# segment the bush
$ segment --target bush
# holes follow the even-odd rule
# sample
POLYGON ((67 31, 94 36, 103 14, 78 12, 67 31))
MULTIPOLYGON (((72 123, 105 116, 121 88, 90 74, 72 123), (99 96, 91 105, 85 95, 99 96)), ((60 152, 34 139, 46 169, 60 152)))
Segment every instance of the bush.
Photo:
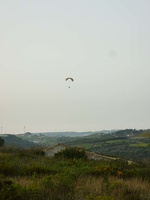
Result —
POLYGON ((81 149, 73 147, 72 148, 68 148, 55 154, 55 157, 61 157, 69 159, 79 159, 83 158, 83 159, 87 158, 86 153, 85 155, 85 150, 83 149, 81 149))
POLYGON ((4 146, 4 141, 0 136, 0 147, 3 146, 4 146))

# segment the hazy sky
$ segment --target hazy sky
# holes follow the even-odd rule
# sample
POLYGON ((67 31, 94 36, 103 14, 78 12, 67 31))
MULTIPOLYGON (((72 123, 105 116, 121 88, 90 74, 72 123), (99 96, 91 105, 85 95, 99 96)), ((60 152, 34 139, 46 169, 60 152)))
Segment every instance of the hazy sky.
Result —
POLYGON ((123 129, 127 128, 144 129, 150 128, 150 0, 37 0, 0 0, 0 124, 3 133, 21 133, 25 131, 35 132, 58 131, 96 131, 106 129, 123 129), (69 76, 74 78, 74 83, 69 83, 64 80, 69 76))

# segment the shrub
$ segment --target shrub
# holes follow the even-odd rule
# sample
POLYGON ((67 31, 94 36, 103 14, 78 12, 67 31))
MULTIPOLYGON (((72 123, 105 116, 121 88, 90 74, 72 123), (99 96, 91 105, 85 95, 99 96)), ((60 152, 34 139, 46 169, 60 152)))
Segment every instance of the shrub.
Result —
POLYGON ((85 155, 85 150, 84 149, 80 149, 73 147, 72 148, 68 148, 55 154, 55 157, 61 157, 69 159, 76 159, 87 158, 86 153, 85 155))

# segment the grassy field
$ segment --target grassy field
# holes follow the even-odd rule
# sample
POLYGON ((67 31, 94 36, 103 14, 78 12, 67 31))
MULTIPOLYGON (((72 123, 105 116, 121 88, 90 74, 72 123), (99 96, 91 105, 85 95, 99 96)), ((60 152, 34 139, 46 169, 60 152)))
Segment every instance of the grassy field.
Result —
POLYGON ((135 144, 130 144, 130 146, 135 147, 148 147, 150 145, 147 143, 141 143, 143 142, 135 144))
POLYGON ((0 200, 26 200, 24 199, 32 200, 104 200, 150 200, 150 162, 144 163, 133 163, 129 165, 128 162, 118 161, 106 161, 102 160, 98 161, 83 159, 73 159, 55 158, 51 159, 44 156, 42 150, 43 149, 26 149, 2 147, 0 150, 0 200))

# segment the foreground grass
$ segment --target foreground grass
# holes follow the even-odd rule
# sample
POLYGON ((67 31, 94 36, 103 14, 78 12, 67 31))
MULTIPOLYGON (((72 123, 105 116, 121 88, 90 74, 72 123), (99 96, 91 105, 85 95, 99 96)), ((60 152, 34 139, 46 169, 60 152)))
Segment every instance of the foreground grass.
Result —
POLYGON ((149 163, 145 164, 133 164, 129 166, 127 162, 117 161, 98 161, 78 159, 50 159, 43 156, 41 149, 31 149, 29 150, 1 148, 0 151, 0 199, 3 200, 9 199, 10 200, 22 200, 26 199, 31 200, 99 200, 146 200, 150 199, 150 168, 149 163))

